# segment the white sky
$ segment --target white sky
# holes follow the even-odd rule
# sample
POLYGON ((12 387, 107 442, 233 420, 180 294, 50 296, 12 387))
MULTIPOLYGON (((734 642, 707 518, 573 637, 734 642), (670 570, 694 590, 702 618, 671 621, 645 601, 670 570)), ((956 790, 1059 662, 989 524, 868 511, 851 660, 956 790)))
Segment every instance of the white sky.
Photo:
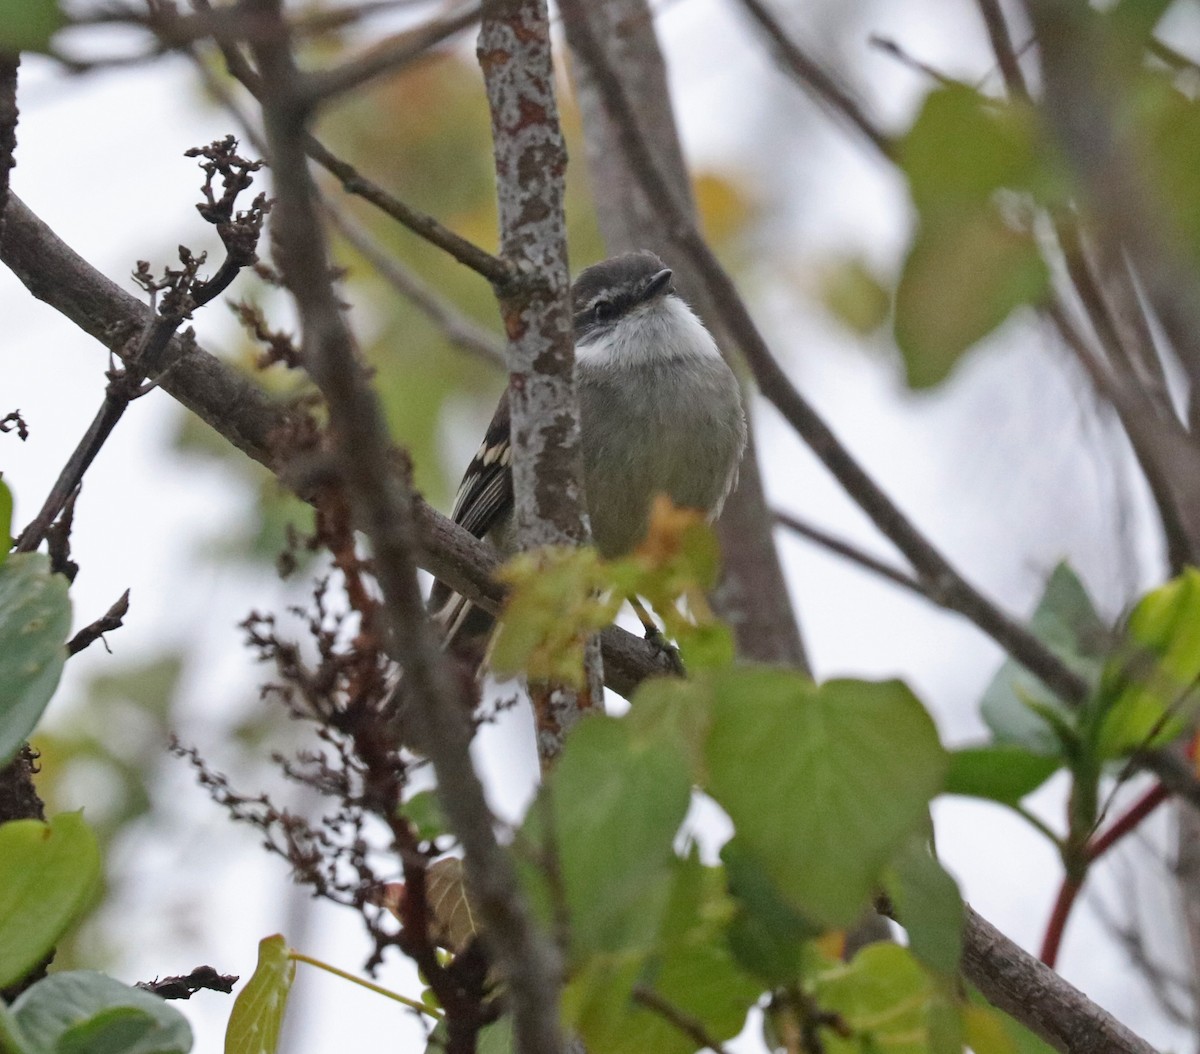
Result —
MULTIPOLYGON (((933 394, 909 394, 887 347, 865 347, 824 316, 810 294, 812 269, 831 256, 858 252, 886 270, 902 251, 909 217, 902 185, 864 156, 777 74, 727 2, 674 0, 658 20, 685 140, 693 161, 749 172, 778 219, 763 237, 775 254, 747 279, 758 295, 757 313, 796 381, 870 470, 969 577, 1013 612, 1028 612, 1042 579, 1059 559, 1069 556, 1105 612, 1114 615, 1160 573, 1139 485, 1111 467, 1120 444, 1092 407, 1075 372, 1031 326, 1011 328, 970 357, 951 382, 933 394)), ((82 571, 73 589, 78 624, 87 623, 131 585, 133 610, 111 645, 122 662, 176 641, 198 642, 201 659, 186 672, 187 719, 183 734, 221 767, 220 718, 248 698, 254 676, 235 626, 251 607, 267 608, 279 591, 269 579, 193 561, 199 540, 216 538, 245 511, 220 474, 166 451, 177 411, 160 392, 133 405, 87 476, 73 540, 82 571)), ((161 267, 178 241, 197 244, 196 169, 182 152, 231 131, 231 121, 198 104, 190 69, 180 61, 68 80, 45 63, 29 59, 23 71, 16 192, 74 248, 119 282, 142 256, 161 267)), ((185 971, 202 962, 248 976, 259 936, 282 930, 300 947, 352 970, 362 962, 364 945, 355 918, 323 907, 305 934, 281 864, 264 860, 251 833, 231 827, 177 765, 170 783, 179 800, 180 829, 132 836, 118 849, 131 892, 108 913, 121 945, 113 972, 128 980, 185 971)), ((818 675, 905 676, 934 712, 947 741, 955 745, 983 735, 974 705, 1000 659, 997 650, 970 627, 789 538, 782 543, 788 577, 818 675)), ((106 363, 103 349, 28 296, 6 269, 0 272, 5 338, 0 342, 1 414, 19 406, 33 429, 28 444, 0 436, 0 467, 18 497, 17 523, 28 520, 101 401, 106 363)), ((912 53, 948 72, 976 76, 987 68, 984 37, 967 0, 896 0, 840 6, 837 0, 811 0, 795 18, 812 40, 841 39, 848 76, 867 86, 884 121, 902 126, 927 85, 866 43, 871 32, 897 39, 912 53)), ((1053 851, 1023 824, 1000 808, 949 800, 936 807, 939 850, 977 909, 1025 947, 1036 948, 1060 877, 1053 851)), ((290 1050, 305 1054, 351 1043, 361 1050, 396 1049, 397 1013, 386 1001, 302 968, 290 1050)), ((1061 965, 1066 976, 1157 1045, 1183 1045, 1084 903, 1068 928, 1061 965)), ((759 407, 758 430, 772 499, 887 555, 890 550, 769 409, 759 407)), ((533 754, 519 726, 493 734, 484 751, 498 806, 515 811, 530 787, 533 754)), ((201 1054, 218 1052, 229 999, 205 994, 186 1007, 201 1054)), ((83 681, 112 661, 95 646, 71 664, 50 719, 68 721, 83 681)), ((218 308, 196 320, 201 340, 217 348, 231 326, 218 308)), ((1057 781, 1036 796, 1035 810, 1057 826, 1065 788, 1057 781)), ((393 961, 380 979, 415 995, 415 981, 393 961)), ((1156 817, 1149 843, 1168 845, 1165 817, 1156 817)), ((1131 889, 1108 882, 1112 904, 1128 901, 1131 889)))

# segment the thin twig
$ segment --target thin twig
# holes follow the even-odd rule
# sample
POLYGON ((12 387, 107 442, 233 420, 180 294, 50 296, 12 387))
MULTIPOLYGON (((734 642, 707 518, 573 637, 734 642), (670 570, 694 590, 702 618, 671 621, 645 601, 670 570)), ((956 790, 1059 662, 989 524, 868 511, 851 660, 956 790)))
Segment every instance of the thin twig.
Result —
POLYGON ((687 1013, 649 987, 642 985, 636 985, 631 992, 633 1001, 660 1016, 701 1048, 710 1050, 717 1054, 727 1054, 725 1047, 710 1035, 700 1020, 687 1013))
POLYGON ((487 4, 476 1, 459 12, 432 21, 415 29, 397 34, 358 57, 330 70, 309 74, 303 81, 301 97, 304 102, 325 104, 337 96, 357 88, 382 75, 393 75, 428 55, 434 46, 473 26, 478 20, 487 4))
POLYGON ((126 589, 122 595, 108 610, 105 614, 77 632, 67 644, 68 655, 76 655, 98 639, 103 639, 103 634, 116 630, 123 625, 123 619, 129 609, 130 590, 126 589))
POLYGON ((908 53, 896 40, 873 33, 868 40, 869 44, 887 54, 904 66, 926 78, 944 86, 952 86, 958 83, 954 79, 908 53))
POLYGON ((918 579, 872 556, 861 549, 815 526, 788 512, 776 509, 774 516, 779 523, 795 533, 904 588, 937 603, 938 598, 930 594, 918 579))
POLYGON ((788 34, 781 24, 760 0, 741 0, 742 6, 763 31, 786 70, 804 90, 853 127, 886 158, 892 158, 894 146, 890 139, 867 115, 862 106, 851 94, 819 61, 805 52, 788 34))
POLYGON ((497 335, 474 321, 392 254, 387 253, 365 228, 346 211, 329 200, 324 200, 323 208, 333 225, 342 235, 370 264, 379 275, 431 320, 450 344, 493 366, 504 366, 504 344, 497 335))

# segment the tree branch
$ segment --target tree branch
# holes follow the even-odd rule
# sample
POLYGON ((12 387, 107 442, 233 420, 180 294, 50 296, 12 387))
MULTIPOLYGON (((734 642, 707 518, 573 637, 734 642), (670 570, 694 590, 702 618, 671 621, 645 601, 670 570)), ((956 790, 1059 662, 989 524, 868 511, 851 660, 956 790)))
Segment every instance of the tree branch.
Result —
POLYGON ((250 0, 253 9, 278 22, 281 41, 261 43, 253 49, 263 77, 265 126, 272 155, 278 205, 273 229, 284 279, 296 300, 301 317, 307 368, 326 399, 339 471, 360 522, 371 539, 377 578, 384 597, 396 658, 403 663, 407 702, 420 746, 434 765, 441 804, 463 846, 466 876, 482 917, 488 945, 505 978, 513 1013, 515 1046, 528 1054, 561 1054, 563 1047, 558 1021, 559 962, 554 946, 537 930, 520 889, 512 859, 496 840, 494 822, 470 756, 471 725, 425 610, 414 557, 419 548, 413 493, 402 475, 394 470, 381 408, 354 353, 354 343, 329 278, 329 261, 318 213, 318 196, 308 171, 304 141, 305 110, 296 103, 297 72, 282 27, 281 0, 250 0))
MULTIPOLYGON (((510 426, 516 536, 520 549, 586 544, 591 540, 582 481, 581 429, 574 375, 574 343, 564 208, 566 149, 558 119, 550 44, 548 10, 545 0, 516 0, 485 13, 477 47, 490 107, 503 260, 523 277, 496 290, 508 340, 510 426)), ((577 692, 564 684, 530 686, 537 721, 539 755, 545 765, 561 752, 567 731, 583 712, 604 707, 599 649, 593 642, 585 651, 585 687, 577 692)))
POLYGON ((741 5, 766 37, 783 68, 802 89, 855 130, 886 159, 893 160, 894 146, 890 139, 867 115, 862 106, 851 94, 819 61, 805 52, 790 36, 761 0, 741 0, 741 5))
MULTIPOLYGON (((139 331, 151 316, 150 309, 83 260, 13 194, 6 215, 6 235, 0 246, 0 258, 32 293, 119 356, 126 350, 125 335, 139 331)), ((308 428, 304 411, 273 401, 258 385, 200 347, 173 337, 168 350, 173 368, 161 379, 160 387, 251 459, 263 465, 305 501, 313 498, 305 480, 280 452, 290 435, 308 428)), ((499 561, 494 550, 418 499, 414 512, 422 543, 419 554, 421 566, 485 609, 496 612, 505 592, 491 577, 499 561)), ((672 672, 660 649, 614 625, 601 633, 607 685, 623 696, 629 696, 644 678, 672 672)))
POLYGON ((964 936, 963 974, 990 1003, 1020 1022, 1062 1054, 1157 1054, 1151 1046, 1090 1000, 1056 973, 1016 945, 968 906, 964 936))

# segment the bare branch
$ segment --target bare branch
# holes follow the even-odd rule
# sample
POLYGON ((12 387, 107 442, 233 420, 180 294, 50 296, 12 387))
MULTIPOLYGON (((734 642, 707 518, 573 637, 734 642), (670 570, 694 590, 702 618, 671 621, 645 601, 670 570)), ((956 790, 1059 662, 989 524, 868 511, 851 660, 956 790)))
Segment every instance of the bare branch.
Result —
POLYGON ((302 100, 309 103, 326 103, 336 96, 359 87, 379 76, 395 74, 429 54, 430 50, 450 37, 469 28, 478 21, 486 4, 478 2, 470 4, 461 11, 432 21, 415 29, 400 33, 373 47, 363 55, 331 70, 310 74, 303 79, 302 100))
POLYGON ((834 114, 852 127, 883 156, 889 159, 893 157, 894 147, 888 136, 868 117, 861 104, 837 78, 816 59, 805 52, 790 36, 761 0, 740 0, 742 6, 761 29, 786 72, 810 95, 834 114))
POLYGON ((1154 1049, 1053 971, 1013 943, 968 906, 964 942, 963 974, 990 1002, 1022 1023, 1061 1054, 1155 1054, 1154 1049))
POLYGON ((776 510, 775 517, 780 524, 797 534, 867 570, 888 580, 935 603, 939 603, 938 598, 930 593, 920 581, 872 556, 861 549, 809 523, 792 513, 776 510))
MULTIPOLYGON (((506 979, 513 1009, 515 1045, 529 1054, 560 1054, 563 1046, 558 1021, 559 962, 553 945, 537 930, 519 887, 512 859, 496 840, 493 819, 470 757, 470 723, 425 610, 418 582, 415 555, 419 548, 413 493, 405 478, 395 471, 381 408, 354 353, 354 344, 329 278, 329 262, 317 208, 317 194, 308 171, 304 140, 305 111, 296 105, 297 72, 287 43, 263 43, 254 48, 265 86, 264 111, 278 198, 278 215, 273 228, 284 276, 301 312, 307 365, 328 404, 336 459, 351 502, 372 544, 377 576, 384 597, 393 644, 410 690, 405 694, 420 746, 434 765, 442 807, 463 845, 469 885, 480 908, 488 943, 506 979)), ((253 9, 277 21, 282 18, 279 0, 253 0, 253 9)))
MULTIPOLYGON (((582 447, 574 369, 573 328, 564 208, 566 149, 558 119, 550 44, 548 10, 545 0, 516 0, 485 14, 477 46, 490 108, 503 259, 523 277, 497 290, 508 343, 510 429, 516 537, 519 548, 588 544, 591 536, 582 484, 582 447)), ((600 653, 594 641, 585 651, 585 687, 577 692, 565 685, 530 685, 538 727, 538 751, 544 765, 560 753, 568 730, 583 712, 603 707, 600 653)))
POLYGON ((124 592, 105 614, 76 633, 66 645, 68 654, 73 656, 85 649, 97 640, 103 638, 103 634, 116 630, 123 625, 123 620, 129 609, 130 590, 126 588, 124 592))
POLYGON ((371 265, 380 276, 429 318, 451 344, 493 366, 503 366, 505 361, 504 345, 497 335, 479 325, 397 258, 384 250, 365 228, 346 211, 326 199, 322 204, 333 225, 342 235, 371 265))
POLYGON ((1030 97, 1023 71, 1002 9, 999 0, 975 0, 987 30, 990 42, 1004 81, 1010 95, 1014 98, 1028 101, 1030 97))

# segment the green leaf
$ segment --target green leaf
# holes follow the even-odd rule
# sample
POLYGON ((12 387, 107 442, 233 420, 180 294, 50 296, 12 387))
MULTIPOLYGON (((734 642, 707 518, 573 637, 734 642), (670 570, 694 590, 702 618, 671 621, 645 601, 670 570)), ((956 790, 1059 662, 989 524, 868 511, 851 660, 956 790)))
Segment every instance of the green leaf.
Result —
POLYGON ((761 994, 764 985, 747 976, 736 963, 725 940, 724 924, 731 912, 722 869, 704 867, 695 856, 673 862, 674 880, 657 945, 642 955, 623 953, 594 957, 584 971, 572 979, 564 996, 565 1018, 590 1050, 602 1050, 609 1054, 636 1054, 645 1050, 661 1054, 691 1054, 696 1044, 635 994, 640 989, 699 1022, 717 1040, 729 1039, 742 1029, 747 1013, 761 994))
POLYGON ((722 852, 729 880, 729 890, 737 905, 737 912, 728 928, 728 943, 738 962, 747 970, 773 987, 788 986, 800 980, 807 954, 806 942, 820 934, 822 927, 805 918, 787 903, 770 877, 755 859, 744 854, 735 840, 726 844, 722 852))
POLYGON ((10 489, 0 478, 0 567, 4 564, 7 559, 13 543, 11 531, 13 508, 13 497, 10 489))
POLYGON ((230 1017, 225 1036, 225 1054, 274 1054, 278 1046, 282 1022, 295 972, 295 962, 290 957, 290 949, 282 936, 274 935, 260 941, 257 964, 253 974, 236 999, 230 1017))
POLYGON ((1105 669, 1098 702, 1099 718, 1096 747, 1099 758, 1117 757, 1137 749, 1149 749, 1174 739, 1197 710, 1197 684, 1200 679, 1200 571, 1188 567, 1183 574, 1143 597, 1129 617, 1126 628, 1126 643, 1105 669))
POLYGON ((893 859, 885 879, 885 887, 896 906, 900 921, 908 934, 910 949, 923 964, 944 978, 956 978, 962 953, 962 937, 964 922, 963 902, 956 883, 934 856, 926 836, 920 833, 910 838, 893 859))
POLYGON ((966 351, 1001 325, 1017 307, 1040 303, 1049 287, 1049 273, 1032 233, 1011 228, 990 205, 976 210, 952 213, 922 225, 904 263, 896 295, 894 334, 905 363, 907 383, 914 388, 926 388, 944 380, 966 351))
MULTIPOLYGON (((1112 641, 1112 632, 1099 618, 1081 582, 1067 564, 1061 562, 1053 571, 1029 624, 1030 631, 1073 671, 1091 684, 1097 684, 1112 641)), ((982 716, 998 742, 1023 746, 1035 754, 1062 756, 1062 739, 1049 715, 1057 715, 1068 727, 1075 724, 1078 716, 1051 693, 1039 679, 1010 658, 1001 667, 984 694, 981 704, 982 716)))
POLYGON ((1034 752, 1017 743, 1000 743, 956 750, 951 753, 945 793, 981 798, 1014 806, 1043 784, 1062 764, 1062 758, 1034 752))
MULTIPOLYGON (((479 1032, 476 1043, 476 1054, 513 1054, 514 1044, 511 1015, 505 1015, 498 1020, 486 1026, 479 1032)), ((442 1046, 437 1050, 445 1050, 442 1046)))
POLYGON ((435 791, 425 790, 417 793, 404 803, 402 811, 404 815, 415 827, 417 836, 420 840, 430 841, 446 833, 448 828, 446 821, 435 791))
MULTIPOLYGON (((651 946, 657 937, 672 880, 673 842, 689 806, 691 781, 681 747, 653 731, 643 732, 629 722, 605 717, 589 717, 574 730, 545 790, 531 807, 523 829, 525 837, 545 855, 556 853, 561 893, 569 924, 573 962, 598 952, 618 952, 651 946)), ((557 893, 542 874, 530 875, 535 900, 549 910, 557 893)))
POLYGON ((866 1051, 885 1051, 889 1054, 929 1054, 929 1011, 936 996, 936 986, 908 950, 894 944, 878 943, 863 948, 847 966, 835 969, 816 979, 815 998, 822 1011, 837 1014, 854 1035, 847 1039, 829 1030, 821 1033, 827 1054, 862 1054, 866 1051))
POLYGON ((192 1033, 185 1018, 158 996, 123 984, 102 974, 85 971, 71 971, 53 974, 30 987, 12 1006, 12 1014, 27 1041, 29 1054, 186 1054, 192 1047, 192 1033))
POLYGON ((712 721, 712 693, 708 685, 701 680, 670 677, 657 677, 642 682, 631 700, 631 710, 625 718, 640 739, 659 737, 664 741, 676 744, 682 749, 689 762, 693 782, 700 785, 705 779, 705 748, 712 721))
POLYGON ((903 683, 836 680, 817 687, 799 674, 766 668, 739 668, 713 677, 714 717, 707 753, 709 777, 705 788, 733 819, 739 851, 758 861, 790 903, 804 915, 833 927, 852 923, 895 849, 926 822, 929 799, 941 789, 947 764, 932 719, 903 683))
POLYGON ((57 0, 0 0, 0 50, 13 52, 22 51, 48 52, 53 34, 65 25, 67 20, 57 0))
POLYGON ((977 206, 988 203, 999 188, 1033 189, 1042 177, 1035 148, 1036 128, 1033 112, 1022 104, 998 102, 961 83, 938 87, 927 96, 911 129, 898 145, 899 164, 909 181, 912 197, 923 222, 956 211, 974 212, 977 206))
POLYGON ((87 905, 89 896, 100 874, 100 859, 96 840, 78 812, 57 815, 48 823, 32 820, 17 820, 0 825, 0 950, 0 989, 20 980, 39 964, 87 905))
POLYGON ((24 553, 11 555, 0 569, 0 766, 6 764, 30 735, 56 688, 66 659, 65 641, 70 628, 71 612, 66 578, 50 572, 48 557, 39 553, 24 553))

